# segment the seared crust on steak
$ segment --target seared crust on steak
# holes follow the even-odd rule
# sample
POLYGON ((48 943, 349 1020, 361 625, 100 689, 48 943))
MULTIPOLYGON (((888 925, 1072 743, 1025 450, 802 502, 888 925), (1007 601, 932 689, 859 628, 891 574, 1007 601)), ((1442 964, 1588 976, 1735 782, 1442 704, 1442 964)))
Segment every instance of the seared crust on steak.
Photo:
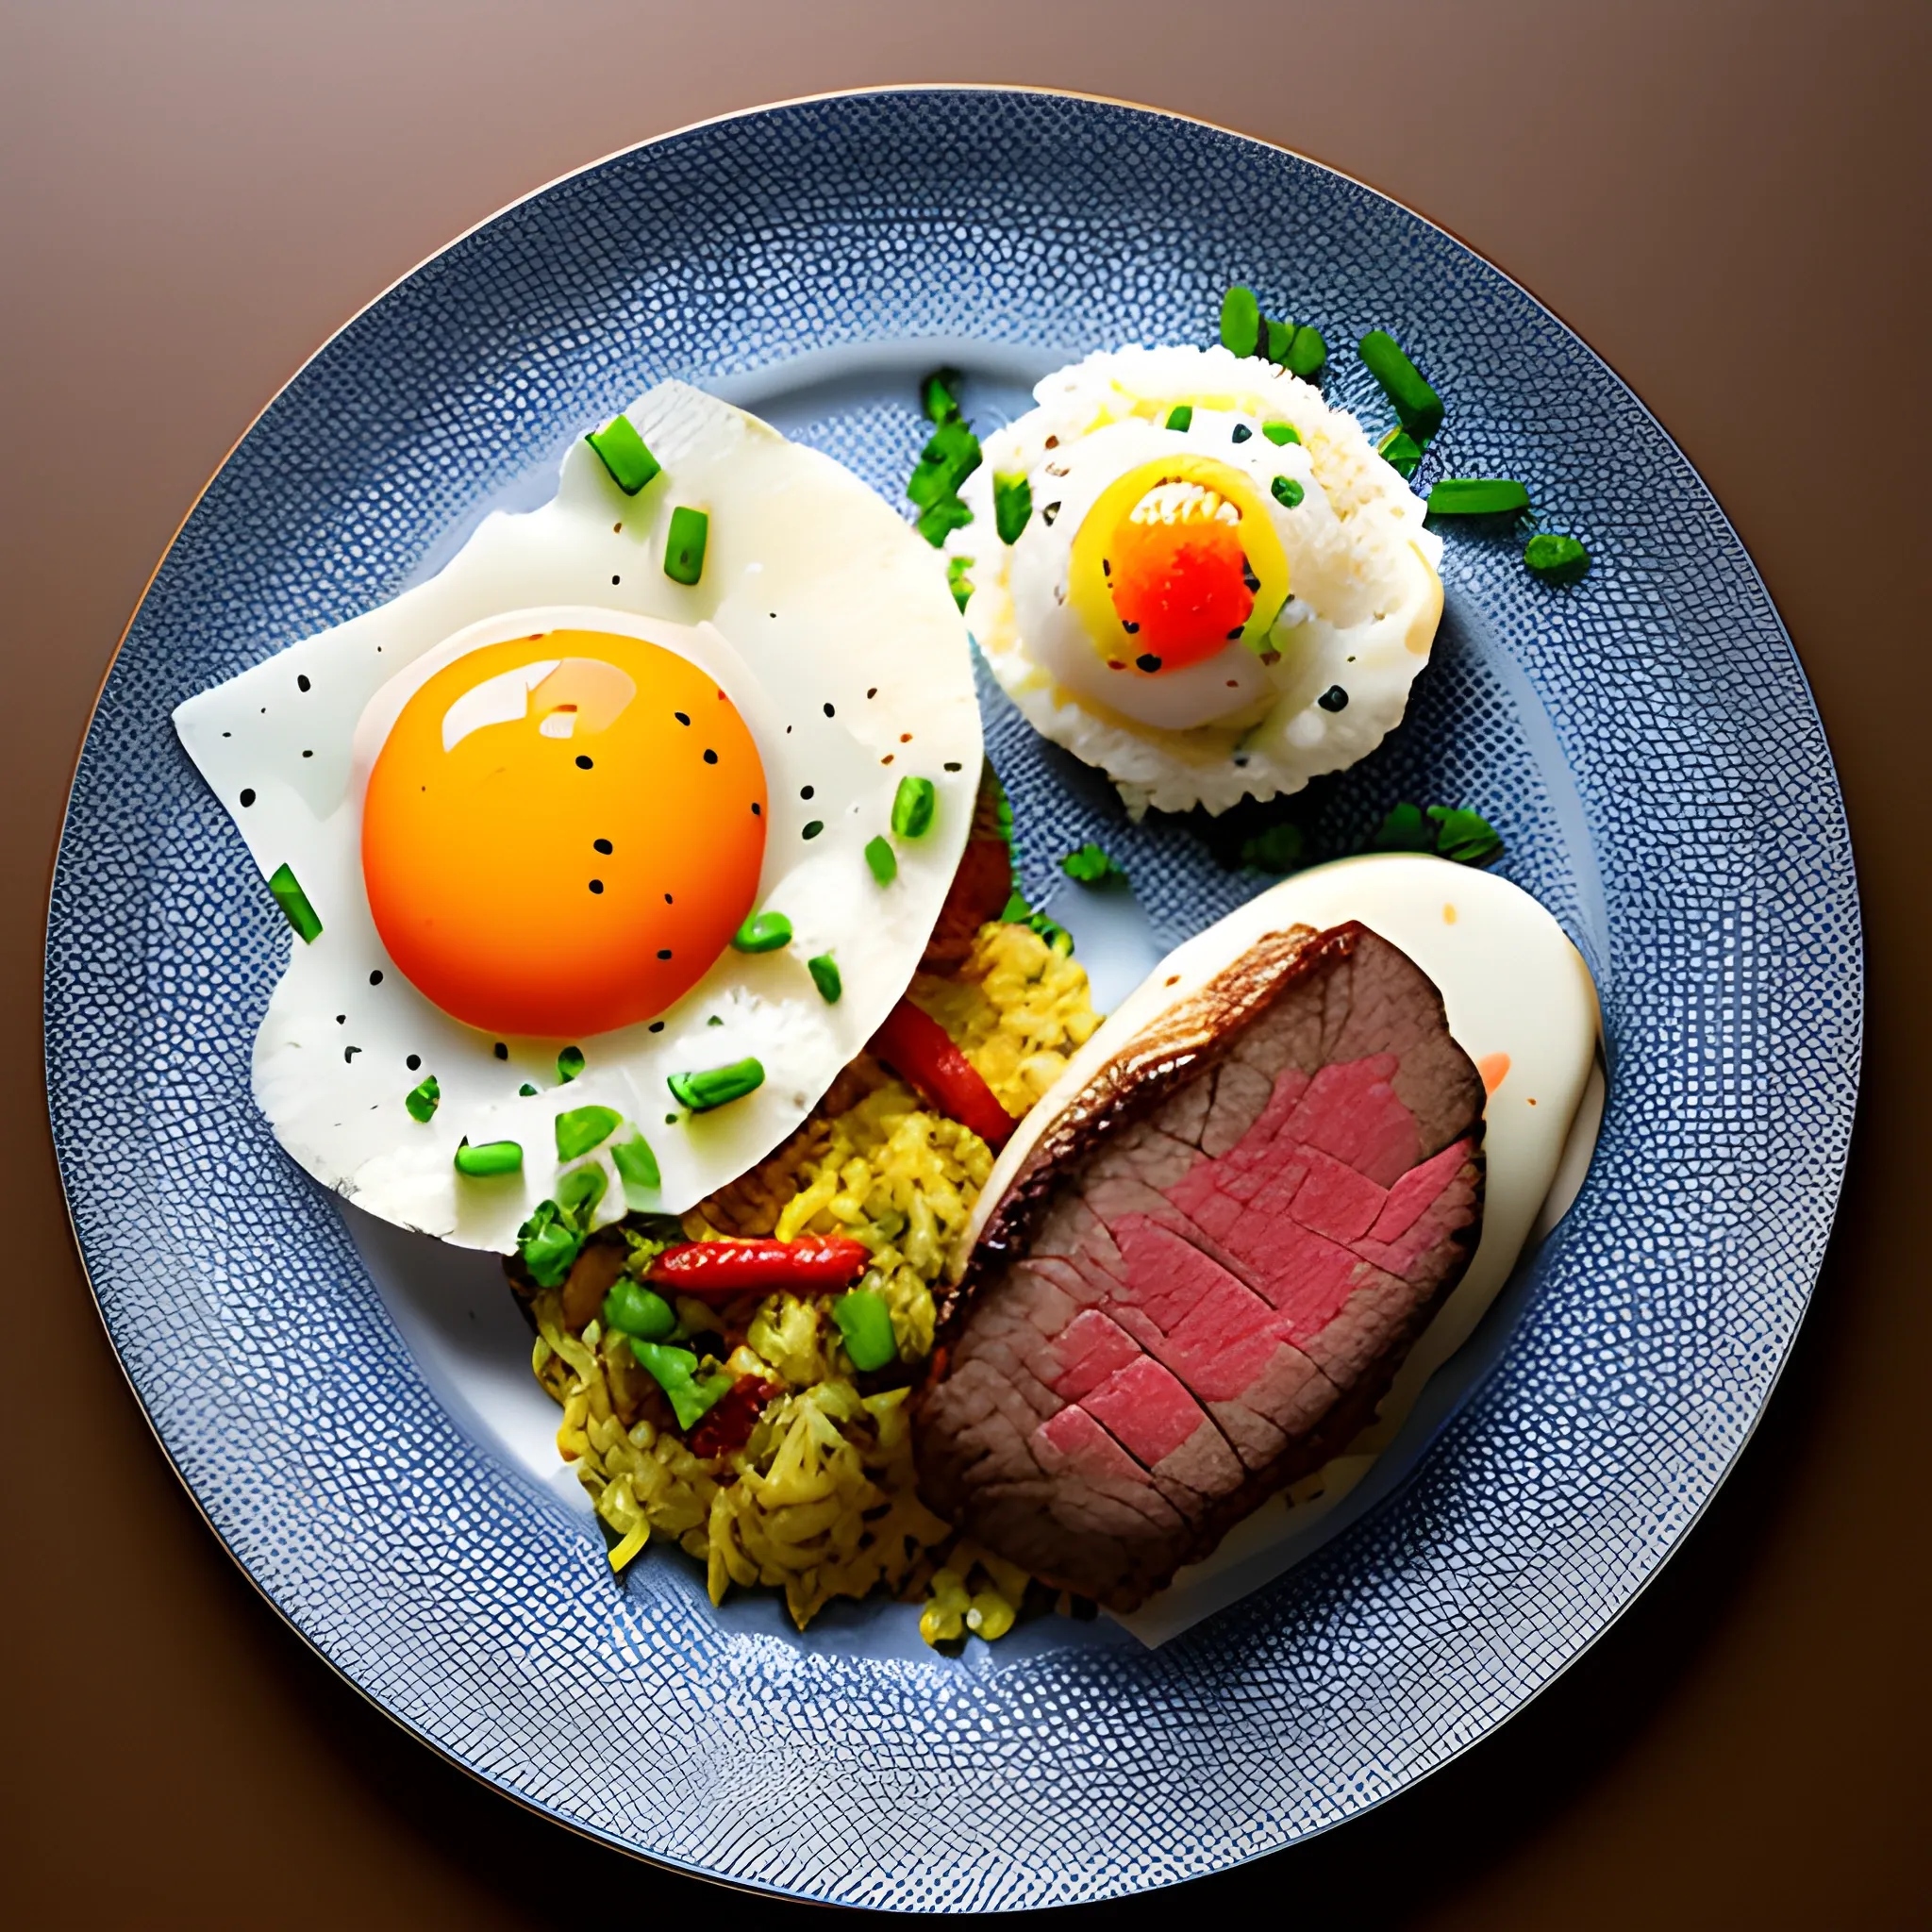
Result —
POLYGON ((1318 935, 1305 926, 1265 936, 1216 977, 1151 1017, 1057 1109, 991 1212, 941 1315, 941 1342, 915 1417, 915 1445, 924 1493, 974 1539, 1045 1580, 1128 1611, 1198 1558, 1261 1499, 1329 1458, 1367 1422, 1416 1335, 1465 1270, 1481 1228, 1483 1087, 1450 1034, 1439 991, 1401 951, 1353 923, 1318 935))

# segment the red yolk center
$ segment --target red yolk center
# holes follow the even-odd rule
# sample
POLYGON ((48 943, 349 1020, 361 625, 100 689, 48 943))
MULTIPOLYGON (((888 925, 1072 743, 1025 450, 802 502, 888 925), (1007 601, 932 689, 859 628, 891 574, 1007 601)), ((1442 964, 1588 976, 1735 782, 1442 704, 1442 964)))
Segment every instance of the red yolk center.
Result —
POLYGON ((1246 625, 1256 600, 1237 524, 1211 517, 1183 516, 1175 519, 1123 520, 1109 540, 1107 556, 1108 583, 1124 633, 1124 657, 1145 674, 1182 668, 1212 658, 1246 625))

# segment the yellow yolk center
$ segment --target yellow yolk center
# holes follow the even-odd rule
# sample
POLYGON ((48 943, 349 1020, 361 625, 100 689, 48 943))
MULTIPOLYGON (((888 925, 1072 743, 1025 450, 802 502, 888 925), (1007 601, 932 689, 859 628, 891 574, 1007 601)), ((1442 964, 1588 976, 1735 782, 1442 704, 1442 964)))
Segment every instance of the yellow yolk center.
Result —
POLYGON ((361 845, 365 883, 376 927, 396 966, 437 1007, 483 1031, 574 1041, 658 1015, 703 977, 755 904, 765 842, 767 794, 762 760, 741 714, 706 671, 658 645, 609 633, 561 630, 471 651, 432 675, 404 705, 375 761, 365 796, 361 845))

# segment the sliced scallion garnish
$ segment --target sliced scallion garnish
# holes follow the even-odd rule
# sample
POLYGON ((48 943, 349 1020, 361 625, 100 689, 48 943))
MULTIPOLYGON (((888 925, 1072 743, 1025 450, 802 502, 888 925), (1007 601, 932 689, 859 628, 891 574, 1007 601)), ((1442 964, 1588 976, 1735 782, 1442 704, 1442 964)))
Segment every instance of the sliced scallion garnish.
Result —
POLYGON ((661 467, 625 415, 619 414, 603 429, 590 433, 586 439, 620 489, 627 495, 635 495, 660 473, 661 467))
POLYGON ((643 1211, 661 1186, 660 1171, 653 1150, 641 1133, 635 1133, 626 1141, 615 1143, 610 1150, 612 1160, 625 1186, 627 1205, 632 1211, 643 1211))
POLYGON ((812 957, 808 962, 808 970, 818 991, 827 1004, 837 1004, 842 995, 842 979, 839 967, 830 954, 812 957))
POLYGON ((1361 338, 1357 350, 1363 362, 1394 407, 1403 425, 1419 443, 1426 443, 1441 428, 1444 415, 1441 399, 1390 334, 1382 330, 1372 330, 1361 338))
POLYGON ((1434 484, 1427 499, 1428 515, 1496 516, 1519 513, 1530 508, 1530 496, 1524 485, 1511 478, 1443 478, 1434 484))
POLYGON ((874 837, 864 847, 864 858, 877 883, 882 886, 891 884, 896 876, 898 867, 896 856, 891 843, 883 835, 874 837))
POLYGON ((1262 434, 1269 441, 1278 446, 1300 442, 1299 434, 1291 425, 1275 421, 1263 425, 1262 434))
POLYGON ((1376 445, 1378 453, 1405 478, 1411 478, 1422 461, 1423 450, 1411 436, 1398 425, 1385 435, 1376 445))
POLYGON ((455 1152, 454 1164, 459 1173, 472 1177, 489 1177, 509 1174, 520 1171, 523 1164, 523 1151, 520 1144, 512 1141, 503 1141, 473 1145, 465 1139, 455 1152))
POLYGON ((311 943, 323 929, 322 923, 289 865, 279 865, 268 881, 270 891, 284 912, 291 925, 305 943, 311 943))
POLYGON ((434 1074, 426 1076, 406 1095, 404 1104, 410 1116, 419 1123, 427 1123, 432 1119, 440 1104, 440 1085, 434 1074))
POLYGON ((1524 552, 1524 563, 1541 582, 1558 587, 1577 582, 1591 568, 1591 555, 1584 545, 1573 537, 1552 533, 1540 533, 1530 539, 1524 552))
POLYGON ((746 1096, 764 1084, 765 1074, 761 1062, 753 1057, 722 1067, 671 1074, 667 1080, 668 1089, 680 1105, 694 1112, 708 1111, 746 1096))
POLYGON ((568 1084, 580 1075, 584 1070, 586 1062, 584 1054, 578 1046, 567 1046, 558 1053, 557 1059, 557 1068, 559 1083, 568 1084))
POLYGON ((1009 546, 1016 542, 1030 519, 1032 508, 1030 483, 1025 475, 995 476, 993 485, 996 531, 1002 542, 1009 546))
POLYGON ((1252 289, 1236 284, 1224 295, 1220 315, 1220 340, 1237 357, 1253 357, 1257 351, 1262 325, 1257 298, 1252 289))
POLYGON ((1170 409, 1165 420, 1165 428, 1179 432, 1185 432, 1191 428, 1193 411, 1192 406, 1188 404, 1177 404, 1170 409))
POLYGON ((791 942, 793 931, 791 920, 781 912, 768 910, 748 916, 732 938, 731 944, 735 950, 747 954, 758 954, 779 950, 791 942))
POLYGON ((947 579, 949 589, 958 608, 963 612, 971 600, 974 588, 967 573, 973 566, 974 559, 955 556, 947 559, 947 579))
POLYGON ((622 1116, 612 1108, 596 1104, 558 1113, 554 1123, 558 1158, 566 1162, 576 1159, 605 1141, 622 1122, 622 1116))
POLYGON ((663 563, 664 574, 674 581, 686 586, 694 586, 700 581, 704 567, 708 533, 708 512, 686 506, 678 506, 672 511, 663 563))
POLYGON ((891 831, 900 839, 914 840, 924 836, 931 828, 936 809, 936 789, 932 781, 924 777, 908 774, 901 778, 896 790, 891 815, 891 831))

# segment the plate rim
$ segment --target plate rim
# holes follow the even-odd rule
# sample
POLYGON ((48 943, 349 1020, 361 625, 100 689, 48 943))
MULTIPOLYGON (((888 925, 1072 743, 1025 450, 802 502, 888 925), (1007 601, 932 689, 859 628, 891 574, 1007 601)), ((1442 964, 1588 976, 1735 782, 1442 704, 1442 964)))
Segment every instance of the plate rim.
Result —
MULTIPOLYGON (((852 1907, 858 1902, 808 1895, 779 1882, 726 1875, 628 1840, 515 1790, 472 1763, 362 1685, 303 1627, 245 1563, 210 1514, 163 1438, 113 1335, 75 1217, 73 1192, 56 1138, 50 958, 61 859, 67 848, 80 771, 107 690, 158 580, 205 500, 267 416, 303 375, 363 318, 465 242, 563 185, 696 133, 794 108, 872 99, 969 94, 1073 101, 1176 124, 1284 156, 1365 192, 1448 240, 1541 309, 1641 411, 1667 443, 1748 569, 1810 711, 1841 827, 1848 881, 1845 990, 1856 996, 1856 1030, 1847 1043, 1847 1146, 1831 1182, 1824 1234, 1804 1283, 1802 1303, 1755 1407, 1731 1452, 1652 1563, 1591 1634, 1499 1715, 1421 1770, 1329 1819, 1201 1872, 1163 1877, 1147 1886, 1120 1881, 1063 1904, 1075 1905, 1163 1891, 1244 1867, 1340 1829, 1424 1783, 1483 1743, 1563 1679, 1618 1626, 1699 1525, 1751 1445, 1778 1391, 1808 1321, 1834 1239, 1851 1164, 1850 1138, 1861 1101, 1869 1001, 1869 970, 1856 843, 1834 754, 1808 675, 1755 554, 1674 432, 1627 379, 1548 300, 1457 230, 1357 174, 1288 143, 1183 111, 1091 91, 1021 83, 926 80, 819 90, 704 116, 614 148, 547 177, 452 235, 342 317, 264 397, 192 496, 137 594, 97 681, 71 761, 60 816, 48 861, 43 908, 42 1028, 43 1099, 68 1234, 108 1351, 154 1443, 193 1508, 231 1564, 310 1657, 406 1735, 491 1793, 573 1834, 637 1860, 729 1891, 795 1903, 852 1907)), ((1057 1909, 1057 1906, 1002 1901, 974 1910, 1057 1909)), ((935 1914, 962 1907, 898 1903, 891 1908, 935 1914)), ((1499 1371, 1499 1359, 1467 1393, 1470 1398, 1499 1371)))

